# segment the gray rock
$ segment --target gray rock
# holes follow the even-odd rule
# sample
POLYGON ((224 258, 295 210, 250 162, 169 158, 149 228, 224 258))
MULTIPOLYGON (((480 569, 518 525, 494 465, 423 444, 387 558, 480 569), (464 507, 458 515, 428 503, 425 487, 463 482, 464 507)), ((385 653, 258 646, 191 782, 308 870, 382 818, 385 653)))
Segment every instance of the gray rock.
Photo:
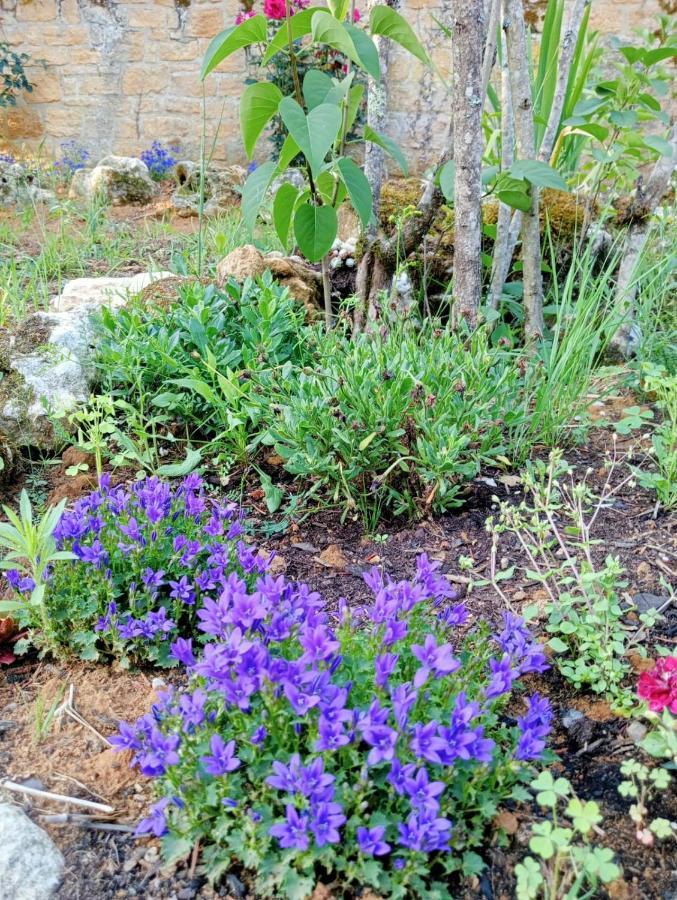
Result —
MULTIPOLYGON (((202 214, 210 218, 239 203, 241 186, 246 178, 246 171, 240 166, 235 165, 222 168, 208 166, 205 171, 203 184, 204 196, 202 207, 202 214)), ((199 163, 188 160, 176 162, 174 172, 176 188, 169 201, 168 210, 181 217, 198 216, 200 211, 201 171, 199 163)))
POLYGON ((1 803, 0 810, 0 900, 47 900, 54 896, 61 880, 64 868, 64 858, 45 831, 32 822, 20 809, 10 804, 1 803))
POLYGON ((36 173, 20 163, 14 163, 0 162, 0 206, 26 205, 40 203, 52 203, 56 201, 56 195, 51 191, 40 188, 36 180, 36 173))
POLYGON ((49 416, 61 416, 89 398, 94 377, 92 312, 104 306, 119 307, 153 281, 174 277, 171 272, 143 273, 129 277, 76 279, 67 283, 60 294, 51 300, 49 312, 38 312, 28 317, 13 331, 0 329, 0 448, 4 437, 10 443, 19 447, 54 448, 58 443, 49 416))
POLYGON ((147 166, 139 159, 132 157, 111 156, 104 157, 92 170, 82 169, 76 172, 71 183, 69 194, 70 199, 81 198, 87 200, 98 198, 115 205, 137 203, 147 203, 158 193, 158 187, 151 177, 147 166))
POLYGON ((654 609, 658 609, 665 604, 668 599, 668 596, 659 596, 649 593, 638 593, 632 597, 633 606, 641 613, 647 612, 654 609))

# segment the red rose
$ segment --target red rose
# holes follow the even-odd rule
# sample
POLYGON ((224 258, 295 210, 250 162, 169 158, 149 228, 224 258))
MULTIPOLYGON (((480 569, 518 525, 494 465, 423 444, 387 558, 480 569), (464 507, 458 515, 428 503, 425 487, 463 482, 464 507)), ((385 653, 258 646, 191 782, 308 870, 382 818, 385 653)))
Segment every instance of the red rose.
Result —
POLYGON ((666 708, 672 713, 677 715, 677 655, 658 659, 653 670, 641 674, 638 683, 638 693, 641 698, 647 701, 650 709, 655 712, 661 712, 666 708))
POLYGON ((267 18, 278 20, 286 18, 286 9, 285 0, 264 0, 263 11, 267 18))

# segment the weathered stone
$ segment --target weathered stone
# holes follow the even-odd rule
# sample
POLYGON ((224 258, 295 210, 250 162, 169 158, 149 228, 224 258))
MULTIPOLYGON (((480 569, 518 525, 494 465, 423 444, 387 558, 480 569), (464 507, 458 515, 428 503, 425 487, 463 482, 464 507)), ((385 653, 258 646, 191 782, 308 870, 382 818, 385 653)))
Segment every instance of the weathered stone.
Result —
POLYGON ((61 295, 53 299, 50 312, 38 312, 25 319, 15 331, 0 328, 0 428, 15 445, 50 449, 60 442, 55 438, 50 416, 61 416, 88 399, 94 378, 92 312, 104 305, 117 307, 157 278, 172 277, 171 273, 143 274, 126 278, 78 279, 66 284, 61 295))
POLYGON ((114 156, 105 156, 92 170, 79 170, 75 173, 68 196, 72 199, 82 198, 88 200, 99 198, 115 205, 149 202, 157 193, 157 184, 152 180, 147 166, 139 159, 132 157, 114 156))
POLYGON ((56 199, 54 192, 40 188, 35 179, 35 173, 20 163, 14 163, 0 162, 0 206, 23 205, 34 203, 53 203, 56 199))
POLYGON ((50 309, 57 312, 66 312, 74 310, 94 310, 104 306, 117 308, 125 304, 130 297, 139 293, 151 283, 176 277, 171 272, 161 271, 156 273, 142 273, 132 276, 86 278, 74 279, 65 283, 61 293, 50 300, 50 309))
POLYGON ((48 900, 55 895, 60 883, 64 868, 64 858, 46 832, 33 823, 23 811, 11 804, 1 803, 0 808, 0 873, 0 900, 48 900))
POLYGON ((298 256, 284 257, 278 253, 272 252, 264 256, 254 245, 245 245, 235 249, 217 264, 217 283, 222 286, 230 277, 242 283, 246 278, 258 278, 266 271, 270 271, 283 287, 287 288, 291 296, 303 303, 308 311, 312 314, 316 312, 320 302, 322 282, 320 273, 312 269, 298 256))
MULTIPOLYGON (((215 216, 239 203, 240 195, 239 188, 246 178, 246 172, 241 166, 231 166, 222 169, 208 166, 204 174, 204 198, 202 212, 204 216, 210 217, 215 216)), ((183 217, 198 216, 200 211, 201 171, 199 163, 188 160, 183 160, 176 163, 175 170, 176 189, 164 209, 183 217)))

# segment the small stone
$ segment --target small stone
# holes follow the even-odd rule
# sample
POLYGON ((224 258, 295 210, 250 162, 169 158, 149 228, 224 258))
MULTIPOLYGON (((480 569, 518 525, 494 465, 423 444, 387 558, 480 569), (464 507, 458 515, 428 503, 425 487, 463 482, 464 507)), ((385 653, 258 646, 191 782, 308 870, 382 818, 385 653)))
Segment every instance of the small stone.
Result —
POLYGON ((2 803, 0 809, 0 900, 47 900, 54 896, 61 880, 64 868, 64 858, 46 832, 31 821, 21 809, 10 804, 2 803))
POLYGON ((111 155, 103 158, 92 170, 80 169, 70 184, 69 199, 83 198, 87 200, 100 198, 109 203, 118 204, 146 203, 156 195, 158 190, 156 183, 152 179, 147 166, 138 158, 111 155))
POLYGON ((246 896, 246 890, 245 886, 239 878, 232 873, 227 875, 225 881, 229 890, 234 896, 240 900, 246 896))
POLYGON ((647 612, 653 609, 658 609, 668 601, 669 597, 655 595, 651 593, 641 592, 632 596, 632 601, 636 609, 641 613, 647 612))
POLYGON ((633 720, 628 726, 626 730, 626 734, 633 742, 638 743, 644 738, 647 732, 647 727, 641 722, 637 720, 633 720))

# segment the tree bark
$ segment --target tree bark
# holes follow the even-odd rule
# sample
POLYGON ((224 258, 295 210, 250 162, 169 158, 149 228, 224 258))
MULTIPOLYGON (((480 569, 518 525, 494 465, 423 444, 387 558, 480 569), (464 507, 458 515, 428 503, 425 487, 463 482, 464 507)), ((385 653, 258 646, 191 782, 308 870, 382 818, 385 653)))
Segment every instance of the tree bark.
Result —
MULTIPOLYGON (((521 0, 504 0, 504 24, 515 121, 516 157, 521 160, 534 159, 536 155, 531 86, 530 62, 526 37, 526 29, 521 0)), ((539 212, 539 191, 536 185, 531 185, 531 207, 523 213, 522 220, 523 304, 525 313, 525 336, 529 342, 541 337, 544 330, 543 311, 543 296, 539 212)))
POLYGON ((641 339, 634 317, 636 296, 638 287, 635 274, 643 252, 650 229, 649 219, 670 190, 673 172, 677 166, 677 124, 673 124, 670 139, 672 154, 659 157, 645 186, 639 179, 635 195, 624 216, 624 221, 628 223, 628 230, 624 241, 615 294, 615 306, 621 322, 611 341, 611 349, 624 358, 631 356, 641 339))
POLYGON ((453 321, 465 320, 471 328, 475 328, 481 297, 481 168, 483 141, 481 116, 483 95, 482 90, 483 50, 485 34, 484 13, 484 0, 456 0, 453 11, 452 59, 454 92, 453 101, 455 177, 454 182, 454 213, 455 219, 454 254, 453 321))
POLYGON ((484 10, 487 26, 482 66, 482 104, 484 105, 491 77, 491 73, 496 62, 499 18, 500 18, 501 0, 489 0, 484 10))
MULTIPOLYGON (((558 66, 558 75, 555 94, 547 126, 537 157, 542 161, 549 162, 551 158, 559 130, 572 61, 585 10, 592 0, 574 0, 574 5, 563 37, 558 66)), ((502 249, 500 259, 496 260, 492 273, 491 300, 493 304, 495 298, 500 299, 503 287, 508 276, 512 259, 522 226, 522 213, 516 209, 512 214, 507 246, 502 249)))

